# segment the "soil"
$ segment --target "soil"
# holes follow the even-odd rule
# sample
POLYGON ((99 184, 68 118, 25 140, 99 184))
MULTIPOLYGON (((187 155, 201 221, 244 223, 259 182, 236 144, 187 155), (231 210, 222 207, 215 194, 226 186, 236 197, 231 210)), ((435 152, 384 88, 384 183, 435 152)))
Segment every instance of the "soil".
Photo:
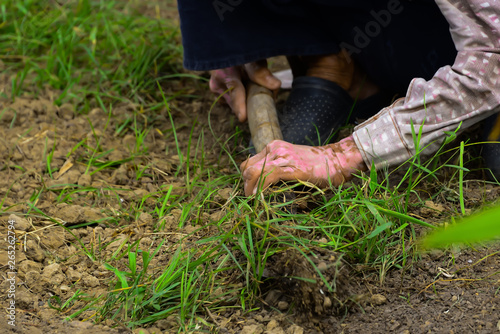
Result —
MULTIPOLYGON (((195 230, 194 226, 176 227, 181 211, 174 211, 165 222, 165 228, 160 236, 155 231, 157 223, 149 213, 138 211, 135 217, 123 217, 124 207, 133 207, 146 194, 171 185, 174 193, 185 193, 184 179, 175 176, 175 168, 180 162, 176 152, 171 123, 166 110, 140 112, 140 106, 124 103, 114 106, 110 116, 98 106, 87 115, 79 115, 79 104, 54 105, 57 92, 48 89, 37 94, 26 94, 14 100, 0 99, 0 198, 3 214, 0 218, 0 264, 2 268, 2 280, 0 284, 0 302, 7 307, 8 275, 8 219, 16 219, 16 271, 16 327, 8 326, 6 314, 0 316, 0 333, 128 333, 132 331, 108 319, 95 324, 92 313, 84 312, 71 322, 63 319, 79 307, 61 312, 48 307, 57 303, 55 296, 65 301, 79 289, 92 297, 107 293, 113 274, 97 261, 91 261, 81 250, 77 237, 87 248, 111 242, 98 257, 107 258, 125 242, 138 241, 142 248, 155 247, 164 239, 162 259, 151 264, 157 269, 168 262, 172 245, 195 230), (144 115, 136 121, 154 126, 138 149, 132 131, 117 135, 115 131, 135 114, 144 115), (89 168, 86 162, 91 156, 85 146, 94 147, 101 145, 101 152, 113 150, 110 154, 98 158, 98 162, 121 161, 112 168, 89 168), (90 196, 72 190, 87 187, 98 189, 100 196, 90 196), (49 152, 53 152, 51 167, 61 169, 50 177, 46 163, 49 152), (137 177, 136 165, 144 166, 147 177, 137 177), (148 151, 136 153, 133 162, 126 159, 146 146, 148 151), (60 225, 72 228, 70 233, 60 225), (31 202, 40 210, 32 210, 31 202)), ((269 334, 334 333, 492 333, 500 332, 500 245, 493 243, 490 247, 454 249, 450 252, 435 251, 422 254, 399 269, 392 269, 381 283, 379 275, 322 248, 317 250, 313 263, 334 287, 334 293, 328 293, 312 264, 298 254, 288 251, 270 258, 264 277, 282 277, 263 284, 257 311, 247 313, 229 308, 225 313, 202 315, 217 333, 269 334), (316 281, 294 280, 286 277, 300 277, 316 281)), ((202 97, 197 100, 175 100, 171 106, 182 150, 186 151, 193 123, 195 133, 205 135, 206 164, 219 164, 223 173, 235 173, 217 143, 233 135, 236 121, 224 106, 216 106, 210 113, 213 136, 206 121, 214 98, 204 88, 190 81, 171 82, 164 90, 190 89, 202 97)), ((479 181, 469 180, 465 193, 469 210, 499 197, 500 187, 479 181)), ((454 211, 453 198, 443 198, 439 203, 429 202, 415 214, 427 221, 440 221, 446 212, 454 211)), ((143 333, 177 333, 179 319, 168 317, 143 328, 143 333)), ((0 93, 10 97, 11 77, 3 73, 0 77, 0 93)), ((227 188, 220 191, 222 198, 236 190, 227 188)), ((143 207, 151 211, 154 203, 146 200, 143 207)), ((185 242, 191 242, 202 236, 194 233, 185 242)), ((237 143, 233 149, 241 151, 244 143, 237 143)), ((238 162, 244 159, 244 155, 237 155, 238 162)), ((214 230, 202 233, 218 233, 214 230)))

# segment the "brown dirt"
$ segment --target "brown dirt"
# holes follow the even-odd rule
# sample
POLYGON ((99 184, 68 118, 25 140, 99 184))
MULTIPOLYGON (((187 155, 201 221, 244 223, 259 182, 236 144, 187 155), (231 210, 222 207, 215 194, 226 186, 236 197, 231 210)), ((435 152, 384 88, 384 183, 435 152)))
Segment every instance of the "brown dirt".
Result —
MULTIPOLYGON (((158 269, 168 263, 174 245, 185 236, 188 244, 204 236, 218 233, 217 228, 195 233, 196 227, 188 224, 179 230, 177 225, 181 211, 175 209, 166 220, 162 233, 156 233, 158 222, 148 213, 131 210, 145 194, 157 192, 160 188, 172 185, 174 194, 186 194, 184 179, 174 177, 176 165, 180 162, 176 152, 170 123, 166 110, 141 112, 138 105, 124 103, 114 106, 107 126, 107 114, 97 107, 87 115, 77 116, 80 106, 68 104, 59 107, 52 104, 57 92, 46 90, 35 97, 27 94, 14 100, 0 99, 0 111, 6 110, 0 120, 0 201, 4 215, 0 217, 0 262, 2 277, 0 284, 0 302, 6 306, 8 288, 8 219, 17 220, 16 270, 16 328, 9 327, 5 313, 0 318, 0 333, 128 333, 132 331, 109 320, 94 325, 92 312, 85 312, 74 321, 64 322, 64 318, 83 305, 78 303, 65 314, 50 308, 47 302, 55 303, 54 295, 64 301, 79 289, 93 297, 107 293, 113 274, 97 261, 91 261, 81 250, 77 237, 86 248, 96 247, 96 258, 108 258, 125 243, 138 241, 142 249, 156 247, 162 239, 166 241, 161 256, 150 265, 158 269), (154 129, 146 136, 144 146, 149 150, 130 161, 125 160, 136 149, 132 132, 116 135, 115 130, 128 119, 134 119, 134 112, 142 124, 152 125, 154 129), (95 147, 99 144, 102 152, 113 149, 109 155, 100 158, 100 162, 123 160, 119 165, 98 171, 93 167, 87 172, 87 161, 91 157, 84 146, 95 147), (66 171, 48 175, 45 156, 53 149, 52 167, 66 171), (95 197, 72 190, 87 187, 98 189, 95 197), (136 178, 136 166, 142 166, 148 176, 136 178), (69 232, 59 225, 79 226, 69 232), (29 211, 33 201, 40 212, 29 211), (98 249, 100 244, 110 243, 102 252, 98 249), (21 218, 29 212, 31 219, 21 218)), ((203 315, 217 333, 265 333, 270 334, 339 333, 492 333, 500 331, 500 276, 499 255, 500 247, 497 243, 486 249, 455 249, 451 252, 436 251, 425 254, 398 270, 390 270, 382 284, 378 275, 359 265, 349 263, 323 248, 316 250, 312 263, 290 250, 270 257, 263 278, 275 277, 262 285, 258 311, 247 313, 229 308, 224 313, 203 315), (333 286, 333 293, 328 292, 324 281, 333 286), (319 269, 325 280, 319 278, 315 267, 319 269)), ((182 149, 185 153, 192 125, 196 133, 205 135, 206 164, 220 164, 224 173, 234 173, 215 139, 225 141, 234 133, 235 119, 227 116, 228 110, 218 105, 210 114, 215 137, 210 132, 207 125, 208 113, 213 98, 194 83, 178 81, 165 88, 166 94, 181 87, 201 94, 202 98, 194 102, 174 101, 171 106, 182 149)), ((426 206, 413 213, 429 221, 439 221, 456 208, 456 192, 444 181, 427 187, 426 191, 435 191, 437 187, 446 188, 440 197, 426 202, 426 206)), ((466 185, 465 193, 468 210, 499 197, 500 187, 471 180, 466 185)), ((174 316, 145 327, 146 333, 176 333, 180 324, 174 316)), ((10 77, 0 74, 0 93, 10 96, 10 77)), ((221 200, 228 198, 227 194, 242 190, 226 188, 220 191, 221 200)), ((154 202, 145 200, 144 207, 151 210, 154 202)), ((202 217, 202 220, 216 219, 219 213, 215 210, 212 217, 202 217)), ((156 7, 147 7, 151 15, 156 15, 156 7)))
MULTIPOLYGON (((17 328, 8 330, 3 316, 0 332, 35 333, 39 332, 108 333, 125 333, 130 331, 124 327, 110 328, 113 323, 109 321, 96 325, 82 321, 62 322, 65 315, 48 307, 49 298, 55 295, 65 300, 79 289, 96 296, 106 292, 112 273, 88 259, 74 240, 79 237, 86 247, 95 246, 100 238, 103 243, 112 242, 100 256, 106 258, 124 242, 140 240, 141 246, 157 245, 159 241, 152 216, 143 212, 128 220, 121 217, 123 203, 132 204, 148 192, 153 193, 163 185, 173 185, 174 192, 185 192, 183 181, 174 177, 171 172, 178 162, 170 133, 171 127, 164 111, 146 115, 158 131, 151 131, 144 140, 149 152, 136 157, 134 162, 124 162, 115 169, 103 169, 90 176, 83 161, 88 152, 80 145, 68 159, 66 155, 84 138, 89 146, 98 145, 89 125, 90 120, 101 139, 102 150, 115 149, 105 160, 120 160, 128 157, 135 144, 131 133, 116 137, 114 129, 132 115, 137 106, 124 104, 114 107, 109 126, 105 131, 106 114, 97 107, 86 116, 73 116, 77 105, 54 106, 49 92, 35 97, 20 97, 14 102, 2 99, 0 109, 6 109, 0 128, 1 147, 0 192, 4 200, 2 210, 21 216, 28 211, 33 194, 43 190, 35 205, 47 216, 36 214, 29 220, 7 215, 2 217, 1 235, 6 236, 8 217, 19 220, 17 235, 19 241, 16 263, 18 267, 16 299, 18 309, 17 328), (73 192, 63 204, 58 195, 69 184, 101 189, 102 197, 93 198, 73 192), (55 146, 52 167, 71 166, 65 173, 49 178, 46 168, 45 152, 55 146), (98 221, 104 222, 73 229, 73 236, 48 218, 56 219, 66 226, 98 221), (132 166, 137 164, 147 166, 147 172, 154 177, 137 178, 132 166), (111 220, 119 222, 116 226, 104 223, 111 220), (110 188, 121 188, 114 194, 110 188), (166 146, 170 147, 169 154, 165 155, 166 146)), ((262 287, 262 310, 248 314, 231 311, 206 317, 220 333, 356 333, 368 330, 372 333, 493 333, 499 326, 499 270, 498 245, 487 249, 457 251, 453 254, 433 252, 408 265, 405 270, 392 270, 381 286, 377 276, 342 261, 334 254, 324 250, 317 250, 314 265, 320 269, 327 281, 335 285, 335 293, 328 293, 312 265, 301 256, 290 251, 271 257, 265 276, 275 278, 262 287), (292 280, 288 277, 313 278, 317 283, 292 280)), ((181 142, 185 143, 190 130, 190 115, 197 115, 199 120, 196 131, 207 131, 206 119, 211 97, 205 96, 204 100, 187 104, 180 101, 173 109, 176 124, 185 124, 179 131, 181 142)), ((500 188, 470 180, 466 192, 469 206, 498 197, 500 188)), ((176 223, 180 212, 173 211, 162 236, 170 246, 195 229, 189 225, 179 230, 176 223)), ((226 109, 218 106, 212 114, 216 135, 226 140, 232 132, 234 118, 226 118, 226 109)), ((453 210, 444 199, 442 203, 429 202, 417 214, 437 221, 444 211, 453 210)), ((177 331, 175 318, 154 323, 148 333, 168 333, 177 331)), ((207 132, 208 160, 216 163, 220 150, 207 132)), ((8 243, 5 238, 0 241, 0 257, 2 265, 6 264, 8 243)), ((0 286, 2 292, 1 299, 5 301, 9 283, 5 279, 0 286)), ((77 320, 85 320, 93 315, 84 312, 77 320)), ((165 262, 170 255, 165 250, 165 262)))

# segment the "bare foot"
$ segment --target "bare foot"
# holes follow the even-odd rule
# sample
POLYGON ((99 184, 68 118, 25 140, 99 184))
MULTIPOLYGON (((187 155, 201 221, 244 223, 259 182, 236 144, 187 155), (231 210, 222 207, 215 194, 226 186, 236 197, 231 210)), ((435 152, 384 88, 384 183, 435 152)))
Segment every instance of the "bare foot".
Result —
POLYGON ((373 83, 356 63, 349 56, 345 51, 335 54, 300 57, 307 69, 306 75, 325 79, 336 83, 346 91, 354 99, 364 99, 375 94, 380 90, 378 86, 373 83))

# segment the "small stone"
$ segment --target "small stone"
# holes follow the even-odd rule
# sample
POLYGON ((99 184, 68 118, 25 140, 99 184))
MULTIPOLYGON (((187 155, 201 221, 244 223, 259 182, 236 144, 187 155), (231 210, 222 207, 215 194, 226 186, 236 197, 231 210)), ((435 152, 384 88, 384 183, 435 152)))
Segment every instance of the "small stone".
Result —
POLYGON ((132 192, 133 195, 132 198, 141 199, 150 194, 145 190, 143 189, 137 189, 132 192))
POLYGON ((15 221, 14 225, 15 229, 15 230, 24 231, 28 231, 31 227, 31 225, 26 218, 22 218, 14 214, 11 214, 8 219, 10 221, 15 221))
POLYGON ((107 247, 106 249, 111 252, 113 252, 123 245, 122 244, 126 242, 128 240, 128 236, 125 234, 119 234, 107 247))
POLYGON ((387 302, 387 298, 384 296, 380 294, 373 294, 370 299, 370 303, 374 305, 382 305, 386 303, 387 302))
POLYGON ((330 308, 332 306, 332 302, 330 298, 329 297, 325 297, 324 302, 323 304, 324 308, 330 308))
POLYGON ((279 310, 284 311, 288 309, 289 307, 289 303, 285 301, 279 301, 277 306, 279 310))
POLYGON ((16 307, 19 307, 20 309, 27 310, 31 310, 36 307, 35 306, 35 302, 36 304, 38 302, 38 298, 34 295, 29 292, 24 290, 19 290, 21 291, 16 291, 16 307))
POLYGON ((268 330, 272 330, 280 325, 278 323, 276 320, 272 320, 267 324, 266 329, 268 330))
POLYGON ((265 302, 270 305, 276 305, 277 301, 278 301, 282 294, 280 290, 272 289, 274 290, 270 290, 265 298, 265 302))
POLYGON ((83 276, 82 280, 84 285, 88 287, 95 287, 100 285, 100 284, 99 280, 95 277, 91 275, 85 273, 83 276))
POLYGON ((83 174, 79 177, 78 181, 78 185, 82 187, 87 187, 91 185, 92 181, 91 175, 89 174, 83 174))
POLYGON ((28 258, 33 260, 37 262, 41 262, 45 259, 45 255, 39 244, 36 241, 32 240, 28 240, 26 244, 26 255, 28 258))
POLYGON ((218 191, 218 195, 220 196, 222 200, 227 201, 230 197, 233 190, 232 188, 224 188, 218 191))
POLYGON ((54 263, 50 265, 49 265, 44 268, 42 272, 41 279, 44 283, 45 286, 57 286, 61 284, 64 280, 65 276, 62 271, 61 267, 58 263, 54 263))
POLYGON ((79 281, 82 277, 82 275, 80 271, 75 270, 71 268, 68 268, 66 272, 66 275, 70 282, 75 282, 79 281))
POLYGON ((78 170, 74 169, 76 170, 70 170, 65 173, 56 179, 53 179, 46 182, 47 187, 49 188, 58 189, 63 188, 69 185, 76 185, 81 174, 78 170))
POLYGON ((141 214, 139 216, 139 223, 144 224, 151 224, 153 220, 153 218, 151 214, 145 212, 141 212, 141 214))
POLYGON ((63 245, 64 245, 65 241, 65 230, 61 229, 53 229, 49 230, 46 230, 43 235, 42 242, 45 247, 51 249, 57 249, 63 245))
POLYGON ((83 221, 87 222, 98 221, 105 217, 104 216, 99 210, 95 208, 85 207, 83 210, 81 217, 83 221))
POLYGON ((287 334, 302 334, 304 333, 304 329, 301 327, 297 325, 291 325, 286 331, 287 334))
POLYGON ((65 222, 71 224, 76 224, 84 222, 80 217, 83 210, 82 206, 76 205, 67 205, 59 210, 55 215, 59 218, 63 220, 65 222))
POLYGON ((61 292, 64 293, 65 293, 71 290, 71 288, 67 285, 61 285, 60 288, 61 292))
POLYGON ((141 239, 139 243, 139 248, 142 250, 146 250, 150 248, 153 243, 153 240, 151 238, 145 237, 141 239))
POLYGON ((241 334, 259 334, 263 333, 264 330, 262 325, 258 324, 256 325, 252 325, 244 326, 240 333, 241 334))
POLYGON ((323 272, 324 271, 328 268, 326 263, 324 262, 320 262, 317 266, 318 270, 323 272))

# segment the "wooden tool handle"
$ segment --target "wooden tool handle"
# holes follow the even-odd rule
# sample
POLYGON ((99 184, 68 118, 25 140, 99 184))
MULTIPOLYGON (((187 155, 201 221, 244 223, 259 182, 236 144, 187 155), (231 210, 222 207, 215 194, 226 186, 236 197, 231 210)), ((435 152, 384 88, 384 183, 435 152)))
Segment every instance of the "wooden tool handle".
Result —
POLYGON ((282 140, 283 138, 279 124, 278 118, 272 92, 268 89, 254 83, 250 83, 247 87, 247 116, 253 143, 257 153, 263 150, 268 143, 277 139, 282 140))

